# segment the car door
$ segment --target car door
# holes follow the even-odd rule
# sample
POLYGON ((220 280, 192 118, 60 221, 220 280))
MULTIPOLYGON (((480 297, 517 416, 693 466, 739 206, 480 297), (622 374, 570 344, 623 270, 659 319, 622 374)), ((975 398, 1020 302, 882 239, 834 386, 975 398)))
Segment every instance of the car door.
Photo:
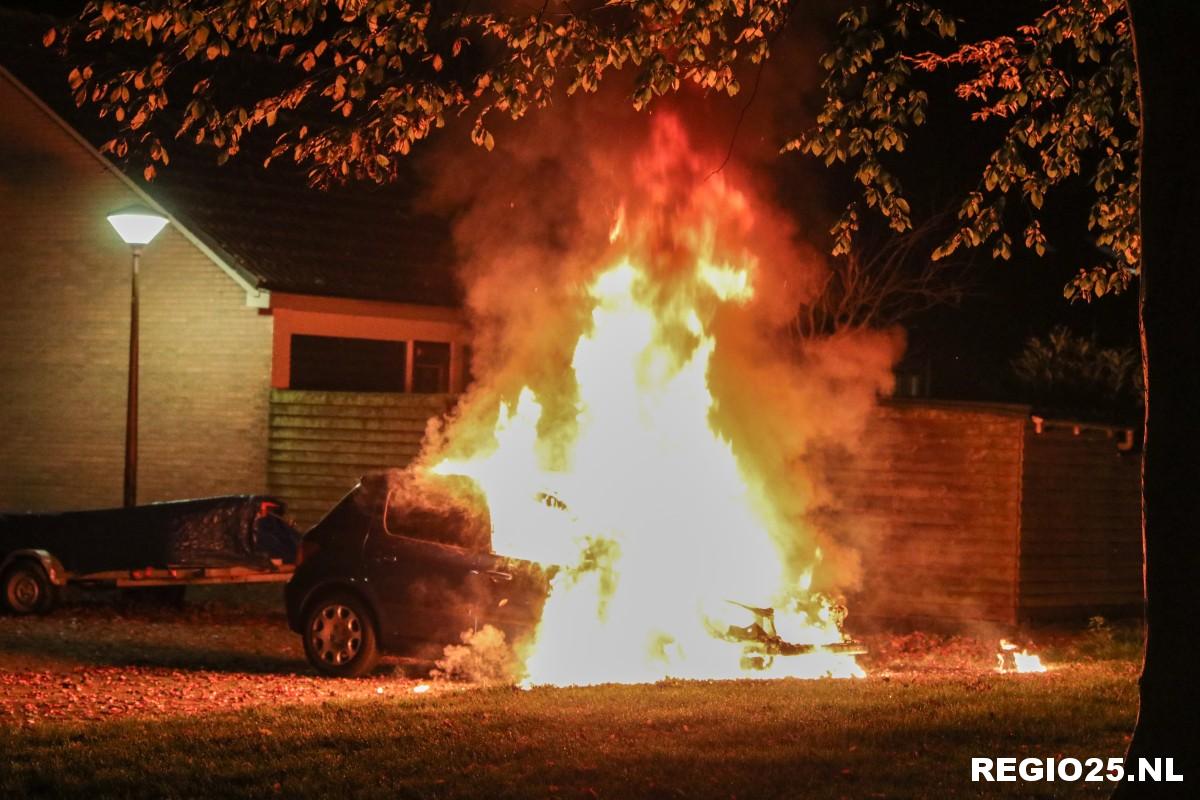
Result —
POLYGON ((445 644, 458 643, 464 633, 490 623, 504 631, 511 641, 535 628, 548 590, 547 576, 534 564, 491 553, 491 525, 485 506, 464 502, 461 487, 397 480, 388 491, 386 504, 366 543, 365 554, 374 595, 382 611, 381 631, 388 649, 407 651, 421 650, 439 655, 445 644))
POLYGON ((549 589, 550 574, 536 563, 506 557, 501 555, 488 554, 486 564, 487 568, 480 571, 480 576, 486 579, 486 598, 480 608, 479 625, 488 624, 503 630, 509 642, 517 642, 533 633, 540 619, 549 589))
POLYGON ((427 653, 440 654, 443 645, 459 641, 463 633, 476 628, 483 608, 491 602, 489 581, 483 578, 477 558, 462 548, 388 532, 380 525, 369 535, 365 550, 368 578, 379 606, 381 634, 387 649, 411 655, 427 653))
POLYGON ((379 518, 375 522, 364 552, 375 597, 382 611, 381 631, 387 648, 405 651, 423 650, 440 654, 443 645, 460 642, 463 633, 477 629, 494 601, 492 590, 495 581, 506 581, 509 575, 496 569, 496 560, 490 554, 490 522, 484 510, 464 504, 458 496, 431 482, 393 481, 379 518))

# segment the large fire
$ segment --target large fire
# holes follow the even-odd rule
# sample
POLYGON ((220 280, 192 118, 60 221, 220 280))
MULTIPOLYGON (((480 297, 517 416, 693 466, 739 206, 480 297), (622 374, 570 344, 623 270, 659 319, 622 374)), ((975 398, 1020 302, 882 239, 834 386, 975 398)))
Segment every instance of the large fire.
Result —
MULTIPOLYGON (((752 229, 743 223, 753 212, 748 196, 719 175, 681 187, 673 184, 680 170, 641 166, 655 176, 637 202, 622 206, 613 223, 608 251, 597 255, 597 267, 572 296, 582 310, 565 387, 572 396, 547 398, 527 385, 507 400, 490 397, 495 413, 459 418, 487 420, 492 430, 462 438, 483 443, 464 454, 446 446, 426 460, 432 471, 473 477, 485 494, 491 511, 495 552, 560 567, 536 635, 522 653, 529 683, 580 684, 686 678, 862 676, 840 627, 845 610, 812 588, 814 572, 822 568, 822 552, 795 517, 778 507, 778 481, 756 472, 757 460, 745 457, 746 443, 716 422, 725 401, 745 408, 750 398, 712 391, 713 357, 723 347, 721 317, 754 301, 761 264, 753 242, 737 240, 752 229), (807 557, 798 563, 796 542, 807 542, 807 557), (797 645, 782 655, 768 641, 797 645), (571 408, 570 414, 548 414, 548 406, 571 408)), ((677 132, 656 138, 655 164, 688 156, 677 132)))

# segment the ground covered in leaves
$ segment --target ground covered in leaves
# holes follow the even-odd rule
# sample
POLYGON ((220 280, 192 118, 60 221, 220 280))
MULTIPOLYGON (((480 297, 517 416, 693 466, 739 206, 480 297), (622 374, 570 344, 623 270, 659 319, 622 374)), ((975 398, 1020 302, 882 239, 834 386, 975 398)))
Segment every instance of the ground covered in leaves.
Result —
POLYGON ((94 721, 129 717, 156 718, 241 710, 263 704, 296 705, 351 699, 409 690, 421 682, 407 677, 410 669, 395 664, 369 679, 338 681, 323 679, 306 665, 298 637, 288 629, 281 611, 280 587, 260 587, 234 595, 235 603, 211 590, 179 609, 92 603, 64 608, 47 617, 0 617, 0 726, 32 727, 55 720, 94 721))
MULTIPOLYGON (((1137 632, 1095 625, 1088 631, 1036 632, 1029 641, 1053 667, 1045 674, 1001 675, 994 672, 996 643, 990 631, 968 636, 870 634, 867 680, 667 682, 649 686, 519 690, 430 681, 393 662, 369 678, 343 682, 319 678, 308 668, 271 595, 241 606, 200 598, 181 611, 123 608, 100 604, 65 608, 46 618, 0 617, 0 796, 93 796, 666 797, 854 797, 993 796, 1000 789, 968 782, 971 756, 1108 756, 1121 754, 1136 710, 1137 632)), ((1007 784, 1019 796, 1104 796, 1106 784, 1007 784)))

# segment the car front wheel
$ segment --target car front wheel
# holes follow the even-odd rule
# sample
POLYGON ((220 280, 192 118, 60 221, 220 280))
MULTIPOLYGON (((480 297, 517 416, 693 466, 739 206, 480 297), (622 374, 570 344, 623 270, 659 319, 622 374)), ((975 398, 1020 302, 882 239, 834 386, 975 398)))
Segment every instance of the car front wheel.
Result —
POLYGON ((336 677, 359 677, 370 671, 378 663, 379 655, 375 630, 372 619, 364 604, 353 595, 339 592, 323 596, 310 606, 305 617, 303 632, 304 645, 307 658, 316 669, 324 674, 336 677))

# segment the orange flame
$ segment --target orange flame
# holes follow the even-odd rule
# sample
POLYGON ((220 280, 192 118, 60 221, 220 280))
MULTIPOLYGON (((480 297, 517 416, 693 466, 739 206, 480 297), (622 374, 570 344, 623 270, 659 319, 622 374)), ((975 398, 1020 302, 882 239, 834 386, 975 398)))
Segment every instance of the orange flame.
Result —
POLYGON ((436 454, 429 459, 433 472, 471 476, 485 493, 491 512, 496 552, 560 567, 534 641, 528 644, 525 663, 529 683, 576 684, 652 681, 668 677, 719 678, 758 676, 862 676, 853 655, 828 649, 846 641, 839 627, 844 611, 810 588, 822 555, 817 547, 799 568, 787 554, 809 533, 772 503, 764 475, 754 474, 753 461, 738 457, 744 445, 714 423, 722 404, 710 388, 710 366, 721 345, 721 315, 754 301, 759 263, 744 235, 752 226, 751 200, 721 177, 680 188, 670 159, 687 158, 687 146, 676 133, 658 138, 655 160, 644 168, 652 185, 641 207, 621 205, 609 236, 611 250, 576 298, 583 311, 570 365, 574 397, 543 397, 527 384, 511 402, 497 402, 494 428, 481 438, 473 429, 462 440, 486 443, 464 454, 436 454), (748 659, 744 645, 728 640, 731 627, 770 635, 754 625, 748 608, 775 608, 773 622, 780 641, 809 646, 802 654, 776 657, 769 648, 748 659), (567 419, 546 409, 573 408, 567 419))

